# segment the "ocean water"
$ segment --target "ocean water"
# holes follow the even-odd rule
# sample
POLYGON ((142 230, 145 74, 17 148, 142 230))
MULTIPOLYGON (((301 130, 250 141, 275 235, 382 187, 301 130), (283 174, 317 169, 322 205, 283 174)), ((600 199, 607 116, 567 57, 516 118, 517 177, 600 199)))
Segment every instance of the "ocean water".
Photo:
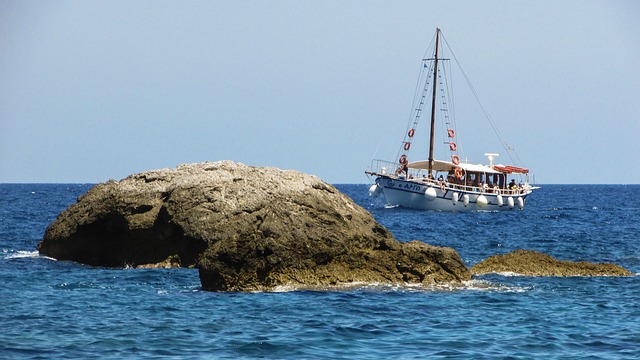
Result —
MULTIPOLYGON (((335 358, 339 359, 378 358, 465 358, 640 359, 640 277, 596 277, 540 278, 494 274, 477 277, 462 289, 436 288, 402 288, 373 283, 342 291, 296 291, 265 293, 214 293, 201 291, 196 269, 103 269, 37 256, 36 247, 49 223, 92 185, 76 184, 0 184, 0 358, 33 359, 66 358, 96 359, 147 358, 335 358)), ((385 207, 382 200, 368 197, 368 185, 340 185, 336 186, 368 210, 401 241, 421 240, 431 244, 456 248, 469 267, 491 255, 522 248, 543 251, 561 259, 615 263, 640 274, 640 185, 546 185, 529 197, 525 211, 493 213, 437 213, 385 207)))

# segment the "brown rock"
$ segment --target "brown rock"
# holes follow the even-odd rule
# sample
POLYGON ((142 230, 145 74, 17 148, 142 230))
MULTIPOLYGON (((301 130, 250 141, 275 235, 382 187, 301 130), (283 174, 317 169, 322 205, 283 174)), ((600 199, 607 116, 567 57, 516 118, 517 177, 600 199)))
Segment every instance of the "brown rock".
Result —
POLYGON ((120 181, 111 181, 95 186, 64 212, 49 226, 38 248, 41 254, 59 259, 72 260, 95 266, 121 267, 128 266, 142 267, 193 266, 198 263, 203 289, 240 291, 271 290, 279 286, 308 287, 366 282, 430 284, 470 279, 470 275, 457 253, 451 249, 433 247, 419 242, 400 243, 366 211, 332 186, 315 177, 294 171, 253 167, 226 161, 183 165, 173 169, 154 170, 130 176, 120 181))
POLYGON ((459 283, 470 278, 470 274, 454 249, 435 247, 419 242, 401 243, 390 238, 371 241, 365 238, 325 239, 290 239, 278 237, 252 239, 235 243, 223 242, 217 243, 205 253, 199 265, 201 282, 205 290, 220 291, 270 291, 281 287, 297 289, 307 289, 349 286, 355 284, 370 283, 403 285, 410 284, 431 285, 445 283, 459 283))
POLYGON ((546 254, 534 251, 526 250, 516 250, 504 255, 494 255, 479 263, 471 267, 470 271, 475 275, 491 273, 502 273, 509 272, 529 276, 633 276, 634 274, 627 270, 617 265, 604 263, 597 264, 583 261, 579 262, 565 261, 558 260, 546 254))

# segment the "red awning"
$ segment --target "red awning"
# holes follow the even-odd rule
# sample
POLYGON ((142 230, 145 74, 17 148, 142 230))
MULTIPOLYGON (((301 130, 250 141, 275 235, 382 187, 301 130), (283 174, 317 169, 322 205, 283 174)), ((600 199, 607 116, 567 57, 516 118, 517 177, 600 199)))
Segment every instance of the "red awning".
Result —
POLYGON ((529 169, 520 167, 510 166, 497 165, 493 167, 496 170, 507 174, 514 173, 527 174, 529 171, 529 169))

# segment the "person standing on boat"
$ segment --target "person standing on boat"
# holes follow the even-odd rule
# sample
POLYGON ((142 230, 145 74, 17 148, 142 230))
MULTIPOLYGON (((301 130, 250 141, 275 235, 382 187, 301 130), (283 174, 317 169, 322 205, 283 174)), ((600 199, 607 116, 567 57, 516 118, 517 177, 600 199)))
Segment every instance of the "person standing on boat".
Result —
POLYGON ((513 178, 509 184, 509 189, 511 190, 515 190, 517 187, 515 182, 515 178, 514 180, 513 178))
POLYGON ((409 170, 408 166, 405 164, 401 165, 396 171, 396 176, 398 176, 398 178, 403 179, 408 178, 409 170))

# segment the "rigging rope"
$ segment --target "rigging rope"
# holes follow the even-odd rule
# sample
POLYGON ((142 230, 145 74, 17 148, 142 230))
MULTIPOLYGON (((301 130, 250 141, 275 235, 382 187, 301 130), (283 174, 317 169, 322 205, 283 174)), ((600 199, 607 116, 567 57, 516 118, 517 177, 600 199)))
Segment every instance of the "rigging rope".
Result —
POLYGON ((441 33, 442 38, 459 68, 464 78, 472 92, 477 102, 486 118, 490 124, 510 159, 515 165, 519 166, 520 160, 517 155, 514 149, 508 145, 508 143, 504 140, 495 124, 485 109, 480 101, 476 91, 460 64, 443 34, 441 33), (511 152, 515 155, 518 161, 516 162, 513 158, 511 152))
POLYGON ((418 79, 417 78, 409 119, 405 132, 404 138, 396 157, 398 160, 402 155, 406 155, 413 141, 412 136, 408 136, 409 132, 415 133, 419 121, 426 104, 426 98, 428 93, 430 81, 436 81, 432 79, 433 64, 427 64, 426 54, 434 48, 435 40, 435 34, 432 39, 431 43, 420 64, 420 69, 418 79))

